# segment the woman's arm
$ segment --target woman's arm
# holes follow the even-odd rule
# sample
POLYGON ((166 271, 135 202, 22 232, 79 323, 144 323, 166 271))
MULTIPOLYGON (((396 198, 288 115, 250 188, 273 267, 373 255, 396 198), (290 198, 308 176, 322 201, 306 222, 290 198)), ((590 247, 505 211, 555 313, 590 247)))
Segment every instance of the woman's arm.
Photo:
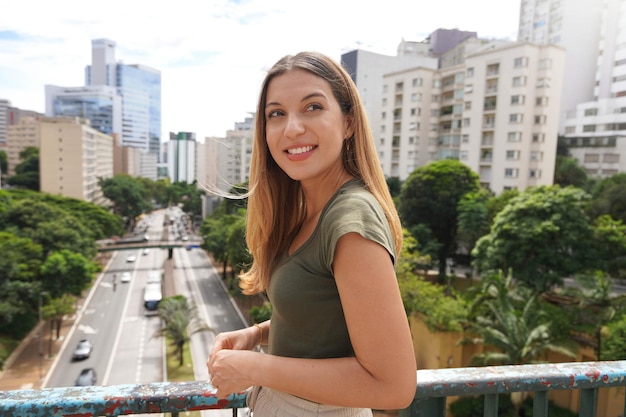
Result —
POLYGON ((253 352, 218 350, 208 363, 215 376, 214 382, 219 388, 218 395, 223 395, 255 385, 262 385, 317 402, 335 405, 384 409, 395 409, 407 407, 415 394, 416 382, 416 366, 411 335, 398 287, 395 271, 388 252, 381 246, 354 233, 350 233, 340 238, 335 251, 334 272, 348 328, 356 357, 329 359, 309 359, 287 358, 253 352))

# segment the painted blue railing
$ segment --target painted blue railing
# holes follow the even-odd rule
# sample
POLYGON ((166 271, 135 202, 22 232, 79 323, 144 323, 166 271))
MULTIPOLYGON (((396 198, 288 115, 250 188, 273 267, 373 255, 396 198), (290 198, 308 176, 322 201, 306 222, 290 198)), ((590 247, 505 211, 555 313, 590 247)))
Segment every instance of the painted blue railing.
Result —
MULTIPOLYGON (((579 416, 584 417, 596 416, 597 393, 600 388, 626 387, 626 360, 606 362, 587 362, 470 368, 454 368, 417 371, 417 388, 414 403, 398 414, 403 417, 442 417, 446 415, 446 398, 450 396, 467 396, 484 395, 484 417, 497 417, 498 395, 515 392, 532 392, 534 400, 533 417, 547 417, 548 392, 554 390, 581 390, 579 416)), ((212 387, 206 382, 193 381, 180 383, 161 383, 79 387, 52 388, 37 390, 17 390, 0 392, 0 417, 46 417, 77 416, 86 417, 157 413, 170 413, 174 415, 186 411, 218 409, 232 409, 235 416, 238 408, 245 407, 245 392, 231 395, 228 399, 218 400, 212 387)), ((626 404, 621 404, 622 415, 626 417, 626 404)))

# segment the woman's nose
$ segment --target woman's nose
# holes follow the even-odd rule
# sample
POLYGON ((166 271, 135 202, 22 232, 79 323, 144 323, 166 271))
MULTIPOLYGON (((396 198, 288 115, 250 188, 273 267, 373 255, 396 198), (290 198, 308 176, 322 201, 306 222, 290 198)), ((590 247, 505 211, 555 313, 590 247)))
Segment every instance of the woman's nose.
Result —
POLYGON ((305 130, 304 126, 301 119, 296 115, 289 115, 286 122, 285 129, 285 136, 289 138, 296 138, 302 134, 305 130))

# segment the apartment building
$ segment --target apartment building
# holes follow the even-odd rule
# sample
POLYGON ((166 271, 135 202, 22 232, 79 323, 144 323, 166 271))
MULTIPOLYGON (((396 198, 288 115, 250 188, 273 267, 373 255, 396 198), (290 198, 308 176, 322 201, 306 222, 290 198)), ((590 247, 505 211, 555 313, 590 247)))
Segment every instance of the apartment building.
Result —
POLYGON ((626 171, 626 0, 606 0, 597 3, 602 6, 602 22, 598 47, 600 54, 594 64, 596 70, 594 80, 593 100, 579 103, 574 110, 568 112, 564 121, 564 134, 570 153, 584 168, 590 177, 603 178, 626 171))
POLYGON ((106 203, 98 184, 98 177, 106 178, 113 176, 113 138, 90 127, 87 119, 69 118, 29 117, 21 117, 18 123, 8 127, 7 138, 7 156, 10 176, 15 174, 15 168, 20 162, 19 154, 27 147, 35 147, 39 149, 40 159, 40 191, 75 198, 101 205, 106 203))
POLYGON ((551 44, 563 47, 566 51, 565 60, 565 70, 563 74, 563 87, 561 95, 560 133, 564 132, 564 121, 567 113, 573 111, 578 104, 594 100, 595 76, 598 57, 602 54, 601 40, 602 14, 606 7, 603 3, 616 3, 622 0, 520 0, 520 8, 518 32, 518 41, 540 44, 551 44))
POLYGON ((512 43, 504 46, 489 48, 469 54, 465 62, 465 72, 463 86, 463 110, 459 159, 479 174, 481 183, 497 193, 507 189, 523 190, 531 186, 542 185, 551 185, 553 181, 558 133, 563 70, 566 50, 558 46, 527 43, 512 43))
POLYGON ((41 140, 39 119, 34 117, 22 117, 17 123, 7 126, 7 135, 6 148, 8 168, 8 176, 15 176, 15 168, 21 161, 19 154, 28 147, 33 147, 40 148, 40 140, 41 140))
POLYGON ((198 181, 211 193, 217 194, 227 192, 235 185, 244 182, 248 179, 255 123, 254 113, 241 122, 235 123, 234 129, 226 131, 226 138, 210 137, 205 138, 205 176, 198 181))
POLYGON ((386 175, 406 179, 414 169, 435 160, 448 159, 459 159, 479 175, 481 183, 496 193, 513 188, 522 190, 533 185, 552 184, 559 122, 561 78, 564 62, 564 49, 556 46, 526 43, 498 42, 477 43, 472 39, 468 39, 473 45, 458 65, 437 69, 417 67, 385 74, 381 79, 381 111, 378 125, 373 125, 380 160, 386 175))
POLYGON ((102 205, 107 203, 98 184, 98 178, 108 178, 113 176, 113 138, 91 127, 86 119, 64 117, 52 118, 44 117, 39 121, 40 143, 40 186, 42 192, 74 198, 102 205))

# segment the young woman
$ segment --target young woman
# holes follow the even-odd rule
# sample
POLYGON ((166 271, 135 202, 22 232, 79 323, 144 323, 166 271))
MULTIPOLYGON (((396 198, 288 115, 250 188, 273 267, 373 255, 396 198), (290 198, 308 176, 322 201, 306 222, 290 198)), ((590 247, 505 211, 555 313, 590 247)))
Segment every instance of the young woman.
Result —
POLYGON ((241 276, 241 286, 246 294, 266 291, 273 308, 271 320, 243 329, 217 335, 207 363, 212 383, 220 397, 255 386, 250 400, 255 417, 320 415, 337 416, 372 416, 371 409, 400 409, 409 405, 416 390, 416 366, 411 335, 395 276, 394 263, 402 242, 401 225, 378 160, 371 131, 356 87, 347 73, 338 63, 319 53, 304 52, 280 59, 270 70, 262 85, 256 116, 256 128, 249 179, 247 242, 254 259, 250 270, 241 276), (253 352, 258 343, 268 344, 267 353, 253 352))

